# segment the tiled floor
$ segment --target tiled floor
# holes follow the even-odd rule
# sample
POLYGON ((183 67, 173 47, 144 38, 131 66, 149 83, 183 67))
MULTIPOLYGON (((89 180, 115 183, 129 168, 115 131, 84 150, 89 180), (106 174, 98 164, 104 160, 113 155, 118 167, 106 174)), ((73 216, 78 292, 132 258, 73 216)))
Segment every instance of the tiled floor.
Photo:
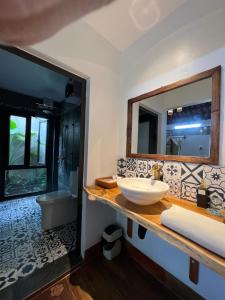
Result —
POLYGON ((46 231, 42 231, 41 226, 41 213, 40 208, 36 201, 36 197, 28 197, 28 198, 6 201, 0 203, 0 290, 12 284, 20 278, 32 274, 37 268, 39 269, 47 264, 56 260, 76 248, 76 224, 75 222, 46 231))

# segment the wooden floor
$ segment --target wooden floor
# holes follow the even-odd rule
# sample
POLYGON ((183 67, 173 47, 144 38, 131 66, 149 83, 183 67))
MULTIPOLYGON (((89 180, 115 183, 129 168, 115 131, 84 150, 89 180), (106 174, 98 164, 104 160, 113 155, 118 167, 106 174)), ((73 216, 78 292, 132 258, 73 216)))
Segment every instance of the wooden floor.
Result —
POLYGON ((150 299, 155 300, 161 299, 170 300, 175 300, 179 299, 161 284, 137 265, 132 259, 125 256, 121 256, 110 262, 100 258, 82 265, 79 269, 45 290, 30 299, 35 300, 92 300, 90 299, 99 300, 146 300, 150 299))

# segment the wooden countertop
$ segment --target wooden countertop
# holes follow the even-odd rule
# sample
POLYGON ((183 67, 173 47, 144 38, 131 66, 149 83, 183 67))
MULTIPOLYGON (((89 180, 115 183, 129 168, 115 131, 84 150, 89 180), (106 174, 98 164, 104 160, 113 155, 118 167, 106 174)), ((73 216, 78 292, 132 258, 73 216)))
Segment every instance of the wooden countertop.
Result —
POLYGON ((199 262, 204 264, 225 278, 225 259, 195 243, 183 236, 160 224, 160 216, 163 211, 169 208, 174 204, 209 217, 220 222, 222 222, 221 218, 211 215, 204 209, 197 207, 196 204, 186 200, 182 200, 171 196, 166 196, 159 202, 153 205, 145 206, 139 206, 132 203, 123 196, 118 188, 110 189, 105 189, 98 186, 89 186, 84 188, 84 189, 88 195, 88 199, 92 201, 98 201, 108 205, 135 221, 161 238, 171 244, 199 262))

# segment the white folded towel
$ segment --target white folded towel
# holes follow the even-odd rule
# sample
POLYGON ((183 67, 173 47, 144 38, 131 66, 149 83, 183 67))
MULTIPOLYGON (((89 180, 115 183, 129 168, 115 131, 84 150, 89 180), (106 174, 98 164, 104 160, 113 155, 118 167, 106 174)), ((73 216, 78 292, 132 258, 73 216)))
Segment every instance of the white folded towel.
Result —
POLYGON ((210 218, 175 205, 174 205, 169 209, 164 211, 161 215, 160 219, 162 224, 202 246, 219 255, 225 258, 225 224, 217 221, 210 218))

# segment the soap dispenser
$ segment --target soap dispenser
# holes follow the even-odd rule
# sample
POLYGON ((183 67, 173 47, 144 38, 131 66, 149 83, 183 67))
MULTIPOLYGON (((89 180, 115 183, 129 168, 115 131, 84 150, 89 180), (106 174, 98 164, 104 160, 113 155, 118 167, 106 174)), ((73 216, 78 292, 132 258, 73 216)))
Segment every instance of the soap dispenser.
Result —
POLYGON ((204 180, 203 179, 197 191, 197 205, 198 207, 207 208, 209 207, 209 201, 210 203, 209 197, 209 193, 208 188, 204 180))

